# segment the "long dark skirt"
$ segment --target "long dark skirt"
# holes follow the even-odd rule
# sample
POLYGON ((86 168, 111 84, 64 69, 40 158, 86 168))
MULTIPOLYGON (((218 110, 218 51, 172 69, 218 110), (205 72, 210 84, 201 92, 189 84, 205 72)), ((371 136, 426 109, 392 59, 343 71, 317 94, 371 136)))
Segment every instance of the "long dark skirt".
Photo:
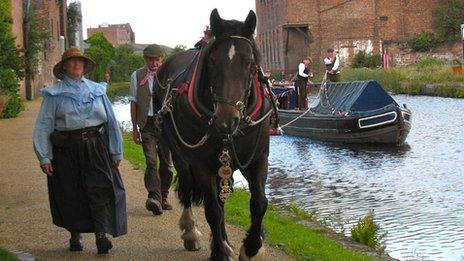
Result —
POLYGON ((48 187, 52 218, 54 224, 69 231, 82 233, 105 232, 115 236, 119 236, 127 233, 127 221, 125 191, 119 171, 112 162, 108 149, 107 135, 90 138, 84 141, 70 140, 61 146, 54 145, 53 150, 54 158, 52 162, 54 176, 48 177, 48 187))

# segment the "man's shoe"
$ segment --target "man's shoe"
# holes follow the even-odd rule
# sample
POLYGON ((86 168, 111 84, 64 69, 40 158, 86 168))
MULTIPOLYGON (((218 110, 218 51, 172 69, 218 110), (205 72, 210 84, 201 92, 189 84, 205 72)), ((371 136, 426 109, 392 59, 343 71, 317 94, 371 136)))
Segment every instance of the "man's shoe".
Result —
POLYGON ((150 211, 155 215, 160 215, 163 213, 162 208, 162 207, 161 203, 157 200, 152 198, 148 198, 146 201, 146 209, 150 211))
POLYGON ((96 244, 98 252, 98 254, 108 254, 108 252, 113 246, 110 240, 107 238, 105 233, 103 232, 98 232, 100 233, 95 233, 96 239, 96 244))
POLYGON ((165 210, 172 210, 173 208, 171 204, 167 202, 167 199, 163 199, 162 204, 162 209, 165 210))
POLYGON ((69 241, 69 250, 72 251, 81 251, 83 250, 83 246, 81 242, 81 237, 80 233, 71 232, 71 237, 69 241))

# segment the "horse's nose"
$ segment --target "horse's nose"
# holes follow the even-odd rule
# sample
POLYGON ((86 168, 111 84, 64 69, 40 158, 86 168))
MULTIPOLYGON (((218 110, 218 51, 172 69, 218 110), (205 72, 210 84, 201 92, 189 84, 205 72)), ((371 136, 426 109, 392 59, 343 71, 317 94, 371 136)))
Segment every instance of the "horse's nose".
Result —
POLYGON ((233 117, 229 119, 223 119, 215 117, 214 118, 214 122, 215 126, 219 133, 226 134, 233 134, 237 129, 240 122, 240 118, 238 117, 233 117))

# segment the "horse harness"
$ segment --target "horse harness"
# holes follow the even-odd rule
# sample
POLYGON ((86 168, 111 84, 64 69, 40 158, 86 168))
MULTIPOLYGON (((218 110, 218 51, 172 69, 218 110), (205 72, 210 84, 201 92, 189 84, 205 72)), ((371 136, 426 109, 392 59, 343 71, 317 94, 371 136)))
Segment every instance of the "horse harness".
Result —
MULTIPOLYGON (((200 49, 194 56, 188 67, 179 73, 172 79, 167 79, 167 85, 163 86, 155 74, 157 84, 166 91, 161 107, 156 116, 156 124, 160 127, 162 120, 162 115, 169 115, 176 136, 182 145, 188 148, 193 149, 203 146, 210 136, 210 128, 214 118, 207 112, 203 113, 210 116, 205 133, 196 143, 191 144, 185 141, 178 129, 173 112, 173 106, 175 102, 175 95, 186 93, 189 105, 196 116, 200 118, 205 118, 198 108, 200 105, 195 103, 194 88, 196 87, 199 75, 198 70, 200 59, 204 58, 205 52, 210 50, 200 49), (190 78, 181 84, 177 89, 175 85, 177 80, 191 73, 193 67, 193 73, 190 78)), ((234 101, 225 97, 218 96, 212 93, 212 85, 210 88, 212 96, 213 106, 217 103, 224 103, 229 105, 236 109, 240 115, 240 121, 239 130, 235 133, 241 133, 241 130, 258 125, 268 118, 273 113, 277 114, 277 110, 276 97, 270 89, 270 85, 264 81, 262 70, 259 66, 252 64, 247 81, 247 88, 245 94, 245 100, 234 101), (248 103, 254 86, 256 90, 256 104, 247 115, 248 103), (271 104, 265 113, 261 113, 262 117, 258 117, 264 106, 266 98, 269 99, 271 104)), ((220 179, 220 189, 219 197, 223 203, 232 192, 232 176, 233 172, 230 166, 234 160, 240 170, 248 167, 255 155, 260 142, 262 125, 260 125, 257 137, 256 142, 249 159, 243 165, 239 159, 234 144, 233 135, 227 135, 223 140, 223 148, 218 158, 220 165, 218 172, 220 179)), ((226 38, 246 41, 250 46, 254 46, 248 38, 242 36, 232 35, 226 38)))

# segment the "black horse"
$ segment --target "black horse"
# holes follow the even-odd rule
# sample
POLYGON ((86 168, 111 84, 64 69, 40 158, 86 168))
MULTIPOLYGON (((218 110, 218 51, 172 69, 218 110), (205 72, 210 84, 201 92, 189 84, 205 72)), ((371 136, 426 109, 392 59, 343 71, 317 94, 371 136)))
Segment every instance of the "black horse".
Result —
POLYGON ((233 181, 232 176, 233 171, 239 169, 248 182, 251 195, 250 205, 251 219, 251 226, 240 250, 240 260, 259 259, 264 256, 262 229, 262 220, 267 208, 265 189, 268 167, 269 139, 269 115, 274 112, 273 100, 266 85, 261 84, 261 71, 259 67, 259 53, 252 38, 256 25, 256 14, 251 10, 244 22, 222 19, 215 8, 210 15, 210 25, 213 38, 200 49, 192 49, 173 55, 160 67, 156 79, 154 102, 158 115, 157 119, 163 138, 167 140, 173 155, 173 162, 178 174, 178 195, 184 208, 179 224, 183 233, 184 247, 191 252, 200 249, 199 232, 196 227, 191 204, 204 204, 206 218, 212 232, 211 253, 211 260, 230 260, 233 254, 224 225, 224 202, 232 190, 233 181))

